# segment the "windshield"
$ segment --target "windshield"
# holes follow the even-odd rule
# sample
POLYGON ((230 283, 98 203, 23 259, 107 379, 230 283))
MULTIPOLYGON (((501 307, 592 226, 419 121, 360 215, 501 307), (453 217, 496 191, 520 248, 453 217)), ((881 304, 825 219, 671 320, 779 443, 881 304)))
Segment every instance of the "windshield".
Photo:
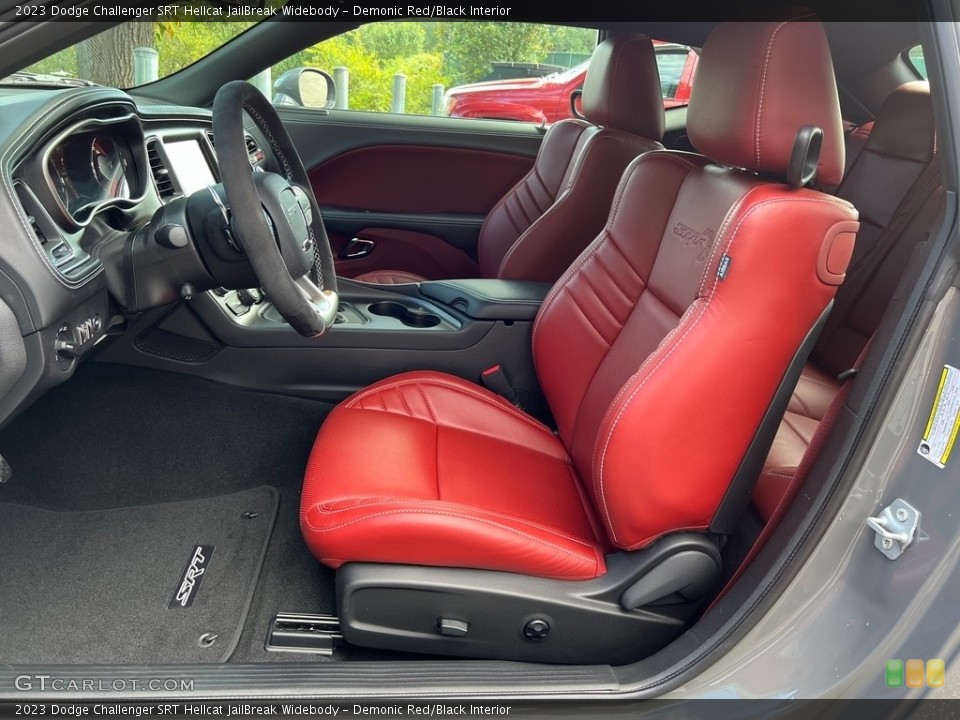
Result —
POLYGON ((7 83, 79 84, 83 81, 111 87, 128 88, 139 86, 172 74, 197 61, 254 25, 255 21, 241 20, 215 21, 142 21, 124 22, 45 58, 2 80, 7 83))

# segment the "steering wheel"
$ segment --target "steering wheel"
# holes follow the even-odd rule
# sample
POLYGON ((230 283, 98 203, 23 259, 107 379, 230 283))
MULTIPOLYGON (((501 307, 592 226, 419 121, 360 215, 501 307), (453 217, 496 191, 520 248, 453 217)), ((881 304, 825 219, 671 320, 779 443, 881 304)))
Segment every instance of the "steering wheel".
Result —
POLYGON ((223 86, 217 93, 213 107, 212 126, 221 174, 221 180, 229 205, 229 229, 235 242, 244 252, 260 283, 282 317, 301 335, 315 337, 323 334, 334 324, 338 308, 336 273, 332 254, 316 200, 303 164, 273 107, 260 91, 247 82, 235 81, 223 86), (257 125, 280 166, 281 173, 254 172, 249 159, 244 130, 244 113, 257 125))

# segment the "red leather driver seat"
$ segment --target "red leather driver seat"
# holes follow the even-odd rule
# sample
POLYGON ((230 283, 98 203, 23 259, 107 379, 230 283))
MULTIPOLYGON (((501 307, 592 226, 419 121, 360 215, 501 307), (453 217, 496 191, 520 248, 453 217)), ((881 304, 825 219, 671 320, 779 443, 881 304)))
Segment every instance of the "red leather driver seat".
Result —
MULTIPOLYGON (((609 206, 624 168, 639 154, 659 148, 664 129, 664 111, 658 70, 652 42, 647 36, 635 32, 608 38, 595 49, 584 81, 581 105, 585 119, 572 118, 555 123, 546 132, 533 167, 491 210, 484 221, 478 240, 480 277, 554 282, 603 227, 609 206)), ((381 284, 400 284, 424 281, 425 277, 398 270, 377 270, 359 275, 356 280, 381 284)))
POLYGON ((706 532, 795 354, 841 284, 858 227, 856 211, 849 203, 806 188, 792 188, 768 178, 786 176, 798 129, 811 124, 824 130, 817 178, 824 184, 839 184, 844 166, 842 127, 831 61, 822 27, 818 22, 730 23, 718 26, 704 47, 688 118, 689 139, 705 154, 653 151, 636 158, 622 178, 605 229, 557 282, 542 305, 533 330, 533 360, 557 426, 556 433, 488 391, 466 380, 435 372, 414 372, 385 379, 350 397, 331 413, 320 431, 308 465, 302 494, 301 525, 309 549, 327 565, 374 563, 471 568, 570 581, 604 577, 621 558, 680 531, 706 532))

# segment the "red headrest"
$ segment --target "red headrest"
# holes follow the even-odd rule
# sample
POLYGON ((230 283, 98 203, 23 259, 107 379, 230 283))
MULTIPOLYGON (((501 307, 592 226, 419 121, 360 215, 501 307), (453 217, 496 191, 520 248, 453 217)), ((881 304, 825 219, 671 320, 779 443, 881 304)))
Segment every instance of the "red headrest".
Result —
POLYGON ((687 118, 688 137, 699 152, 718 163, 786 176, 797 132, 802 126, 811 125, 822 128, 823 140, 817 174, 817 181, 823 185, 837 185, 842 179, 845 155, 838 95, 829 48, 822 24, 809 18, 784 22, 743 22, 723 24, 714 29, 704 46, 692 92, 687 118))
POLYGON ((581 102, 582 112, 589 121, 597 125, 625 131, 659 142, 664 132, 664 111, 658 70, 652 42, 647 36, 636 32, 612 37, 598 45, 593 53, 583 87, 581 102))

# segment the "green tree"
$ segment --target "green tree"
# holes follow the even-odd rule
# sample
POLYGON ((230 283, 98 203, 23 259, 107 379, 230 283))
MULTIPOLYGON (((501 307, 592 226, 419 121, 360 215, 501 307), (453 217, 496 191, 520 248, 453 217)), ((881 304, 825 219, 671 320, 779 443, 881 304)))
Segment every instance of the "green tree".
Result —
POLYGON ((529 23, 465 22, 461 23, 444 23, 443 42, 446 50, 444 69, 453 84, 475 82, 490 72, 492 62, 502 61, 519 62, 542 62, 550 48, 550 26, 529 23))
POLYGON ((443 74, 443 55, 425 51, 428 33, 424 23, 370 23, 348 33, 329 39, 291 57, 273 68, 274 76, 298 66, 308 66, 331 72, 337 67, 346 67, 349 71, 349 108, 358 110, 388 112, 391 107, 393 78, 396 73, 407 75, 406 113, 429 113, 431 107, 432 87, 435 83, 446 84, 447 80, 443 74))
POLYGON ((304 65, 332 72, 334 68, 341 66, 349 68, 349 88, 350 108, 355 109, 386 112, 390 106, 391 89, 388 78, 375 55, 365 48, 360 38, 350 33, 330 39, 313 47, 303 53, 304 65))
POLYGON ((381 61, 385 63, 402 58, 407 58, 424 53, 427 34, 423 23, 399 22, 383 22, 363 26, 357 32, 357 36, 362 45, 381 61))
POLYGON ((77 74, 81 77, 103 85, 123 88, 132 87, 135 83, 132 49, 138 47, 154 47, 154 23, 144 22, 123 23, 79 43, 76 47, 77 74))
POLYGON ((161 77, 171 74, 195 62, 253 25, 253 22, 229 21, 176 21, 157 24, 155 46, 159 54, 159 73, 161 77))
POLYGON ((519 23, 429 22, 400 22, 392 21, 366 24, 357 29, 324 41, 293 55, 272 68, 275 77, 294 67, 307 66, 331 72, 339 65, 349 70, 349 108, 359 110, 386 112, 390 110, 393 78, 397 72, 407 76, 406 113, 430 113, 433 84, 440 84, 446 87, 475 81, 490 73, 492 61, 544 62, 549 53, 556 52, 584 56, 589 54, 596 42, 596 32, 580 28, 519 23))
POLYGON ((433 85, 438 83, 445 86, 442 70, 443 59, 441 55, 434 53, 421 53, 410 57, 398 59, 388 73, 391 78, 395 72, 403 73, 407 77, 406 100, 405 112, 417 114, 429 114, 431 110, 433 85))
POLYGON ((228 21, 175 21, 171 22, 129 22, 120 24, 29 66, 26 70, 42 73, 60 74, 87 79, 109 86, 130 87, 134 84, 132 52, 134 47, 153 47, 159 52, 159 73, 161 77, 171 74, 195 62, 253 25, 253 22, 228 21))

